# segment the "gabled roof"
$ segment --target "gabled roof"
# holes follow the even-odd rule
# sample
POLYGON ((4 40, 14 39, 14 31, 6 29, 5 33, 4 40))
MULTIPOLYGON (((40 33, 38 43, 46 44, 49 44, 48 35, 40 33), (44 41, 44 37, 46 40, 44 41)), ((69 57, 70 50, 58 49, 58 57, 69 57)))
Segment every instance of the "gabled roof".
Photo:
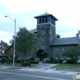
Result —
POLYGON ((69 38, 55 38, 55 40, 53 41, 51 45, 53 46, 62 45, 70 45, 79 44, 78 38, 76 37, 71 37, 69 38))
POLYGON ((38 18, 49 16, 56 20, 57 22, 58 19, 51 14, 47 13, 44 13, 44 14, 37 16, 33 17, 37 19, 38 18))
MULTIPOLYGON (((51 47, 52 46, 65 45, 72 45, 79 44, 79 41, 77 37, 70 37, 66 38, 55 38, 55 40, 51 43, 51 47)), ((36 33, 37 31, 37 29, 34 29, 29 31, 32 33, 36 33)))

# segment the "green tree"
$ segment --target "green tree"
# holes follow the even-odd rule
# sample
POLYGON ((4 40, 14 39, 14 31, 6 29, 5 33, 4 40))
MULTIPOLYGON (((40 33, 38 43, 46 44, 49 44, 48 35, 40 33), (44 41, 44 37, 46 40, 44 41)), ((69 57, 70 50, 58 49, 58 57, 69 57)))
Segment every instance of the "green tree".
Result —
POLYGON ((30 55, 32 55, 32 52, 33 54, 35 50, 36 52, 36 42, 34 34, 30 33, 26 28, 20 28, 20 30, 17 34, 16 39, 16 46, 17 52, 18 50, 21 54, 22 52, 25 57, 25 61, 26 61, 26 57, 30 55))
POLYGON ((80 44, 78 45, 77 46, 77 53, 79 57, 80 55, 80 44))
POLYGON ((76 60, 77 62, 77 56, 76 47, 70 47, 68 48, 64 51, 63 56, 65 56, 71 58, 74 62, 74 64, 76 60))

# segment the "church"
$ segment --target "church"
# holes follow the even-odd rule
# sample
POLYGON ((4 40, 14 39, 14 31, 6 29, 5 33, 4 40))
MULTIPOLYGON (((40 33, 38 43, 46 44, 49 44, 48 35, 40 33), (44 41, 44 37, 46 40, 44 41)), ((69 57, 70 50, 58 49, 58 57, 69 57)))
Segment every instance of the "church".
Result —
POLYGON ((37 49, 36 56, 42 60, 46 57, 49 58, 53 57, 54 58, 62 58, 63 56, 62 55, 64 51, 66 48, 74 46, 75 48, 80 42, 80 33, 78 33, 77 32, 76 37, 61 38, 60 37, 60 36, 56 34, 56 21, 58 21, 58 19, 54 16, 51 14, 46 13, 38 16, 33 17, 36 19, 37 19, 37 28, 33 30, 30 31, 36 35, 37 43, 37 49))

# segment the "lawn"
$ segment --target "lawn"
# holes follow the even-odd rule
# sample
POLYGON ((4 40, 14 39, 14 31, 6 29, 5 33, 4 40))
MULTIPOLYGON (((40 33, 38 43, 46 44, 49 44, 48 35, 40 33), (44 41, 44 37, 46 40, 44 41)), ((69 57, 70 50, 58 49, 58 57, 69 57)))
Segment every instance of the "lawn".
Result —
MULTIPOLYGON (((1 65, 12 66, 14 65, 11 63, 2 63, 4 64, 0 64, 1 65)), ((15 63, 16 68, 17 67, 21 67, 21 63, 15 63)), ((31 67, 35 67, 36 66, 40 64, 31 64, 31 67)))
MULTIPOLYGON (((2 63, 4 64, 0 64, 1 65, 12 66, 14 65, 11 63, 2 63)), ((15 66, 20 66, 22 64, 19 63, 15 63, 15 66)))
POLYGON ((53 67, 50 68, 56 68, 57 70, 66 69, 75 69, 80 68, 80 64, 59 64, 53 67))

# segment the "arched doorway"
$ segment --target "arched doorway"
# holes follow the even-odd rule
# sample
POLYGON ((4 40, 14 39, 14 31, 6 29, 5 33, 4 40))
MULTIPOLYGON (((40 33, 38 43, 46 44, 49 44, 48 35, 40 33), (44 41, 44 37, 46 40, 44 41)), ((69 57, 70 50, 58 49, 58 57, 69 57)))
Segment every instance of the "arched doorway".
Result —
POLYGON ((43 61, 45 57, 46 59, 47 55, 47 54, 44 50, 40 49, 36 52, 38 53, 36 54, 39 59, 40 57, 40 61, 43 61))

